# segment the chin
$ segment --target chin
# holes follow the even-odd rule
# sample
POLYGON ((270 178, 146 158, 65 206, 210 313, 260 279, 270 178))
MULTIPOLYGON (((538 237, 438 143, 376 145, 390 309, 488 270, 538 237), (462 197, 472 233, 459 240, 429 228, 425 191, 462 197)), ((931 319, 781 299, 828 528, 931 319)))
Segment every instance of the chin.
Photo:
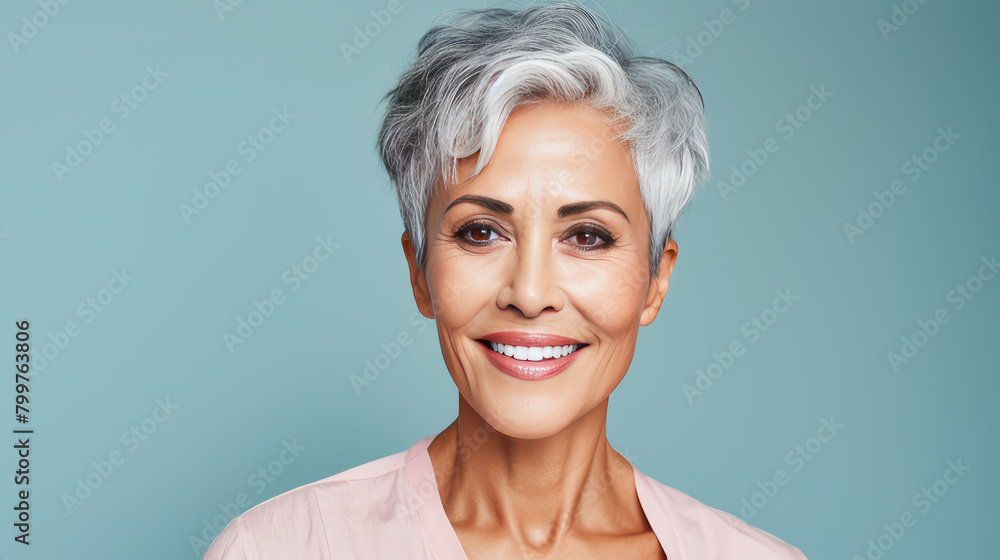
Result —
POLYGON ((551 437, 559 433, 565 429, 566 424, 543 424, 535 422, 520 422, 520 421, 493 427, 497 430, 496 431, 510 438, 525 440, 539 440, 551 437))
POLYGON ((483 403, 467 397, 465 398, 486 422, 499 433, 512 438, 531 440, 548 438, 562 432, 576 420, 578 411, 566 410, 566 401, 554 402, 549 398, 518 395, 508 395, 499 399, 494 398, 490 403, 483 403))

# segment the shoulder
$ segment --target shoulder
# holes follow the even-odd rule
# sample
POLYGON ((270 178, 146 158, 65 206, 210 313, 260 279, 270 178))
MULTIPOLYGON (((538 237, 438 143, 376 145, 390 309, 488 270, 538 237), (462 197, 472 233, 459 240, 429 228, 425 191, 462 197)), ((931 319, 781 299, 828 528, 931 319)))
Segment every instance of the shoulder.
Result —
POLYGON ((661 483, 652 478, 640 475, 659 509, 656 513, 664 515, 669 520, 679 547, 685 551, 685 557, 705 559, 732 560, 807 560, 801 550, 729 513, 709 506, 681 491, 661 483))
POLYGON ((352 534, 368 525, 367 521, 391 515, 398 510, 406 495, 405 452, 401 452, 354 467, 326 478, 295 488, 261 503, 234 518, 214 540, 206 551, 203 560, 247 560, 272 557, 276 552, 285 557, 306 558, 328 557, 322 552, 328 549, 330 543, 352 538, 352 534))

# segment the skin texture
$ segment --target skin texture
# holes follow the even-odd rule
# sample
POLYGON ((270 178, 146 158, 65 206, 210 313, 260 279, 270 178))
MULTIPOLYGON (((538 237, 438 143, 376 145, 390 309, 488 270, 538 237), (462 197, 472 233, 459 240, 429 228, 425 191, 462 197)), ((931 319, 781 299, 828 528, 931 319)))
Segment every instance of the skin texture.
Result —
POLYGON ((606 440, 607 399, 626 373, 633 357, 639 327, 653 323, 665 296, 678 249, 673 239, 666 242, 658 277, 650 278, 648 263, 648 222, 636 175, 626 146, 614 139, 614 129, 603 113, 584 104, 547 101, 518 107, 508 116, 492 159, 476 178, 468 181, 479 154, 458 160, 458 182, 432 196, 425 219, 427 259, 422 268, 416 264, 413 244, 405 232, 402 238, 416 304, 423 315, 436 320, 443 357, 460 394, 458 418, 434 439, 428 448, 444 508, 469 558, 665 558, 638 502, 631 465, 606 440), (491 363, 480 340, 501 330, 562 335, 588 344, 564 371, 546 380, 523 380, 508 376, 491 363), (563 205, 600 200, 617 206, 625 215, 602 204, 574 214, 559 216, 563 205), (491 198, 510 206, 507 214, 493 205, 456 200, 470 195, 491 198), (611 234, 613 244, 594 225, 611 234), (472 221, 475 226, 455 232, 472 221))

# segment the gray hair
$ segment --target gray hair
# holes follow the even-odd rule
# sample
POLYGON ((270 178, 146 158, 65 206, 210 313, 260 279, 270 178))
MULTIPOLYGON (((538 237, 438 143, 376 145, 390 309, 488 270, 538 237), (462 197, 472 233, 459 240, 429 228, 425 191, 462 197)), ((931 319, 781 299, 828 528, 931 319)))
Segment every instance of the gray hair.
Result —
POLYGON ((378 136, 378 152, 398 195, 402 219, 416 249, 418 265, 423 266, 426 252, 425 212, 437 186, 457 182, 457 160, 481 152, 470 179, 478 175, 490 159, 507 116, 519 105, 545 101, 584 102, 610 115, 612 123, 625 122, 618 137, 628 145, 649 220, 650 272, 657 275, 662 251, 695 186, 709 175, 709 161, 702 96, 688 75, 676 65, 654 57, 640 56, 618 27, 578 4, 562 3, 512 11, 504 9, 451 10, 442 14, 443 22, 432 27, 419 41, 417 59, 401 76, 398 85, 383 97, 390 101, 378 136))

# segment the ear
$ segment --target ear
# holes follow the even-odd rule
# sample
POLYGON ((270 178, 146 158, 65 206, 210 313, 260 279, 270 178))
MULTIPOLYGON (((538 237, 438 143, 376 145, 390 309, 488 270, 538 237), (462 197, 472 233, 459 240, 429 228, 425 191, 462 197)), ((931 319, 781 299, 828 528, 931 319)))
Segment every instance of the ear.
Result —
POLYGON ((672 238, 667 240, 661 257, 658 275, 651 279, 644 307, 640 317, 640 326, 646 326, 651 324, 657 315, 668 289, 669 281, 678 253, 678 246, 672 238))
POLYGON ((401 242, 406 259, 409 267, 410 279, 414 297, 418 308, 422 315, 429 319, 434 319, 434 313, 424 271, 417 263, 415 248, 411 238, 405 230, 401 237, 401 242))

